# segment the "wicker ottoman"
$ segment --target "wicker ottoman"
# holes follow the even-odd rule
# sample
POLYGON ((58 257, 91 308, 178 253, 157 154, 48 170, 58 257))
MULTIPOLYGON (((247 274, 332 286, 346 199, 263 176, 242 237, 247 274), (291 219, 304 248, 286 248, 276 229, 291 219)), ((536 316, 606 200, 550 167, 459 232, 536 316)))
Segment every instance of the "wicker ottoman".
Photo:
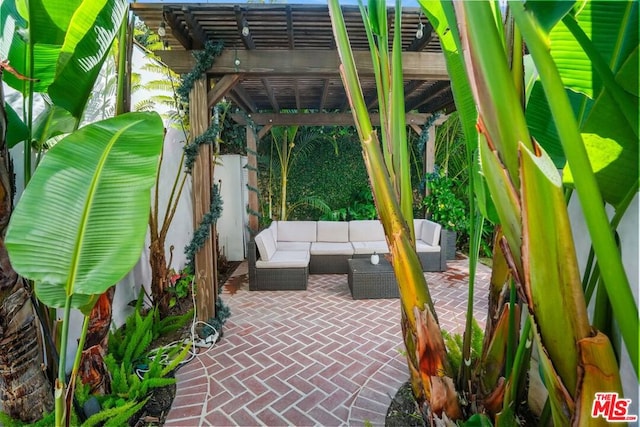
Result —
POLYGON ((372 265, 369 258, 354 258, 348 260, 349 267, 348 278, 348 283, 353 299, 397 298, 399 297, 398 287, 392 265, 382 257, 378 265, 372 265))

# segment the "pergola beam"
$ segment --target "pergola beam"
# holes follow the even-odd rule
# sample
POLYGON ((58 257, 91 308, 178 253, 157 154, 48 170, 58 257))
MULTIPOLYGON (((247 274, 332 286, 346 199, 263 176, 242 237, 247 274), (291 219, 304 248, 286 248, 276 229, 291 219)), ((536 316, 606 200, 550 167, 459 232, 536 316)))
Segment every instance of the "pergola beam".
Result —
POLYGON ((194 17, 189 7, 183 6, 182 10, 185 20, 185 21, 193 36, 193 42, 192 49, 202 49, 208 38, 205 32, 202 28, 199 23, 194 17))
POLYGON ((295 49, 295 40, 294 36, 293 31, 292 9, 290 5, 286 5, 287 25, 287 30, 289 49, 295 49))
MULTIPOLYGON (((352 113, 305 113, 283 114, 257 113, 249 115, 256 125, 260 125, 287 126, 292 125, 315 126, 329 126, 333 125, 348 126, 354 124, 352 113)), ((421 126, 425 123, 430 114, 414 113, 416 114, 406 114, 406 123, 409 125, 415 124, 421 126)), ((242 125, 247 125, 246 117, 242 114, 231 114, 233 120, 242 125)), ((372 124, 379 127, 380 121, 379 114, 370 114, 372 124)))
POLYGON ((237 74, 233 74, 231 75, 226 75, 216 82, 214 87, 208 92, 207 97, 207 102, 209 107, 211 107, 220 101, 239 81, 241 76, 237 74))
POLYGON ((323 83, 323 88, 321 97, 320 102, 318 108, 321 112, 324 109, 329 91, 329 79, 325 79, 323 83))
POLYGON ((424 27, 423 28, 423 35, 420 39, 416 38, 408 48, 407 50, 412 51, 422 51, 428 44, 431 40, 433 36, 433 28, 431 24, 427 21, 426 23, 423 23, 424 27))
POLYGON ((241 38, 246 49, 251 50, 255 49, 255 43, 251 34, 249 25, 244 13, 237 4, 234 8, 236 17, 237 26, 241 36, 241 38), (244 27, 248 29, 246 35, 243 31, 244 27))
POLYGON ((167 23, 171 30, 172 35, 184 46, 188 49, 192 49, 193 45, 193 41, 186 31, 181 25, 175 14, 167 10, 163 10, 163 20, 167 23))
MULTIPOLYGON (((428 97, 418 97, 410 102, 407 103, 407 109, 410 110, 418 108, 421 106, 433 101, 451 89, 449 82, 445 81, 440 81, 434 83, 430 88, 430 92, 428 97)), ((406 98, 409 94, 405 91, 405 96, 406 98)))
POLYGON ((236 99, 240 99, 242 103, 245 107, 245 110, 252 113, 258 111, 258 109, 254 101, 244 88, 239 85, 235 85, 231 90, 236 94, 236 99))
MULTIPOLYGON (((339 75, 340 60, 336 51, 322 50, 241 50, 237 51, 225 50, 215 61, 213 65, 208 71, 208 75, 223 75, 237 73, 244 74, 248 76, 272 76, 303 75, 309 77, 327 78, 339 75), (240 61, 236 66, 236 59, 240 61)), ((405 80, 449 80, 444 57, 442 53, 429 52, 402 52, 403 73, 405 80)), ((193 69, 195 60, 189 51, 155 51, 172 70, 178 73, 186 73, 193 69)), ((360 77, 373 77, 374 73, 370 53, 366 51, 353 51, 354 57, 360 77)))
POLYGON ((261 80, 264 86, 267 93, 268 98, 272 108, 276 112, 280 110, 275 94, 268 80, 268 79, 265 78, 261 80))

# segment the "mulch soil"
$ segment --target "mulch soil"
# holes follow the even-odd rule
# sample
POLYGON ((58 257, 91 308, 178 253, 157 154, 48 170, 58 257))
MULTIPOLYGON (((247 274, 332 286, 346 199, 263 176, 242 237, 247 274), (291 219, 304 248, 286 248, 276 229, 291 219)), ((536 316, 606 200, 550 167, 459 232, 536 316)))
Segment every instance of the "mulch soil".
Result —
MULTIPOLYGON (((176 394, 176 384, 153 389, 150 399, 136 415, 129 420, 129 425, 133 427, 152 426, 163 426, 176 394)), ((191 321, 181 329, 171 334, 160 337, 151 344, 150 348, 157 348, 178 340, 190 337, 191 332, 191 321)), ((218 282, 222 287, 241 262, 225 262, 218 265, 218 282)), ((190 294, 186 297, 181 299, 171 308, 170 315, 180 315, 184 314, 193 308, 193 302, 190 294)), ((227 284, 227 289, 233 293, 234 289, 237 290, 234 286, 240 286, 240 283, 236 283, 232 280, 231 285, 227 284)), ((237 281, 243 278, 239 277, 237 281)))

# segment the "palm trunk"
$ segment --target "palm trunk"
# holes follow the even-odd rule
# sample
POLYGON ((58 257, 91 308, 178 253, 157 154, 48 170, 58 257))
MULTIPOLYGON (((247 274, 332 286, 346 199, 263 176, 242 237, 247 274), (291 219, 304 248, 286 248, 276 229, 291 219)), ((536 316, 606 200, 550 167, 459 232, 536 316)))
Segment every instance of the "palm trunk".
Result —
POLYGON ((2 89, 2 68, 0 64, 0 350, 0 401, 3 412, 14 418, 27 422, 37 421, 53 409, 53 398, 52 389, 44 371, 42 343, 34 309, 30 298, 31 290, 26 281, 13 270, 4 243, 4 238, 13 207, 14 186, 12 165, 5 139, 7 125, 4 107, 4 95, 2 89))

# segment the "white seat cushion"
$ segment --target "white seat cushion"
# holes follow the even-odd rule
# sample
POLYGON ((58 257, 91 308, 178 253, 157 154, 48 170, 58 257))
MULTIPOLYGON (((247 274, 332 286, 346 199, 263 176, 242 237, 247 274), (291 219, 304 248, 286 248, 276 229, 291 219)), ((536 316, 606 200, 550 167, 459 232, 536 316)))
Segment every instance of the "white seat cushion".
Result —
POLYGON ((310 251, 311 255, 353 255, 354 251, 352 244, 348 242, 312 242, 310 251))
POLYGON ((316 221, 278 221, 277 242, 312 242, 316 241, 317 235, 317 230, 316 221))
POLYGON ((384 230, 380 221, 378 220, 355 220, 349 222, 349 240, 352 242, 365 242, 385 240, 384 230))
POLYGON ((308 266, 310 258, 309 251, 281 251, 279 250, 273 255, 269 261, 256 260, 256 268, 303 268, 308 266))
POLYGON ((278 251, 282 250, 287 251, 306 251, 308 252, 311 246, 312 242, 295 242, 279 241, 275 244, 277 244, 277 249, 278 251))
POLYGON ((260 259, 264 261, 269 261, 273 256, 276 252, 277 248, 275 240, 273 238, 271 230, 267 228, 256 235, 254 239, 256 245, 258 249, 260 255, 260 259))
POLYGON ((317 242, 349 242, 349 222, 325 221, 318 221, 317 226, 317 242))
POLYGON ((442 248, 438 245, 434 246, 426 244, 422 240, 418 240, 417 242, 416 240, 416 248, 417 252, 421 253, 430 252, 440 252, 442 248))
POLYGON ((354 254, 372 254, 375 252, 380 254, 389 253, 389 250, 386 241, 365 241, 363 242, 350 242, 353 246, 354 250, 354 254))

